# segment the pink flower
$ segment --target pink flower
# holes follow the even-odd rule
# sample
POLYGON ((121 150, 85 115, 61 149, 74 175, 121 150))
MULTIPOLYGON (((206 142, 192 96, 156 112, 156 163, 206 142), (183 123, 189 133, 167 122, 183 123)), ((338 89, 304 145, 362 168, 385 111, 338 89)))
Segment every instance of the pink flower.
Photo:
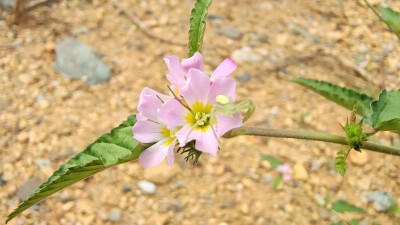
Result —
POLYGON ((169 100, 170 96, 163 94, 160 93, 152 89, 145 87, 142 91, 140 95, 139 102, 137 109, 139 113, 136 116, 137 120, 139 121, 156 118, 158 112, 154 110, 156 106, 160 106, 158 104, 156 105, 153 104, 153 101, 149 101, 149 99, 153 99, 155 98, 159 99, 159 102, 169 100), (143 115, 145 114, 150 117, 151 118, 149 118, 143 115), (151 98, 148 97, 153 97, 151 98))
POLYGON ((168 80, 172 83, 172 90, 178 94, 179 96, 179 89, 186 85, 186 76, 189 70, 189 69, 194 68, 198 69, 202 71, 204 70, 204 66, 203 57, 200 52, 196 52, 193 56, 187 59, 183 59, 180 63, 179 58, 175 55, 168 56, 164 58, 165 63, 166 63, 169 70, 169 72, 166 76, 168 80))
POLYGON ((138 109, 139 113, 137 115, 138 120, 133 127, 133 138, 142 143, 155 143, 139 155, 139 163, 145 168, 147 168, 159 164, 166 157, 169 165, 171 168, 174 161, 174 150, 177 140, 175 136, 176 128, 168 129, 165 124, 158 119, 158 113, 162 105, 162 98, 168 99, 168 96, 159 93, 146 87, 141 94, 138 109))
MULTIPOLYGON (((177 56, 173 55, 165 57, 164 60, 167 65, 169 72, 167 75, 167 79, 173 84, 172 87, 173 91, 179 95, 179 89, 186 85, 186 80, 189 70, 194 68, 204 72, 204 63, 202 53, 196 52, 193 56, 187 59, 183 59, 180 63, 177 56)), ((218 66, 211 76, 210 79, 212 82, 219 78, 227 78, 237 67, 236 63, 231 59, 227 58, 218 66)))
POLYGON ((216 155, 218 148, 218 139, 229 130, 242 126, 242 118, 240 114, 236 113, 232 115, 216 115, 214 119, 211 114, 213 107, 217 105, 216 98, 219 95, 227 96, 230 102, 234 102, 235 98, 235 89, 236 85, 234 81, 224 77, 227 73, 221 70, 214 76, 218 78, 214 82, 210 82, 210 78, 199 69, 191 68, 188 72, 186 85, 180 90, 181 99, 174 98, 166 101, 159 111, 159 119, 165 123, 169 129, 177 127, 182 127, 175 133, 181 148, 192 140, 196 141, 195 146, 196 150, 211 154, 216 155))
POLYGON ((283 180, 286 182, 291 180, 291 169, 289 164, 285 163, 286 164, 279 165, 276 170, 283 175, 283 180))
POLYGON ((133 128, 133 138, 140 142, 154 144, 139 155, 139 162, 145 169, 158 164, 166 158, 168 163, 171 167, 174 161, 174 150, 175 146, 186 147, 189 142, 195 141, 194 149, 190 146, 190 151, 200 151, 216 155, 219 143, 219 138, 231 129, 242 126, 242 116, 235 111, 220 111, 224 105, 235 101, 235 93, 236 83, 231 79, 227 78, 236 68, 236 64, 233 60, 229 59, 224 60, 216 69, 210 77, 203 72, 204 68, 203 57, 200 53, 196 52, 191 58, 185 59, 180 62, 177 56, 172 55, 164 58, 169 70, 167 78, 172 84, 171 89, 172 93, 168 95, 162 94, 149 88, 144 88, 140 96, 138 107, 137 121, 133 128))

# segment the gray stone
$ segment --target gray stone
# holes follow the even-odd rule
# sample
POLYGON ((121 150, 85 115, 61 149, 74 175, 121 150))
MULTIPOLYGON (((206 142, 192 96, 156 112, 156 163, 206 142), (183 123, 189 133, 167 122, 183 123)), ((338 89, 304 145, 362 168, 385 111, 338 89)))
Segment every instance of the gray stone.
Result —
POLYGON ((379 212, 387 211, 390 207, 391 206, 393 197, 386 192, 387 191, 381 190, 383 191, 368 192, 364 195, 368 202, 373 202, 373 206, 376 211, 379 212))
POLYGON ((15 0, 0 0, 0 7, 7 11, 12 11, 15 5, 15 0))
POLYGON ((36 158, 34 161, 35 163, 41 170, 47 167, 51 167, 51 163, 48 159, 40 158, 36 158))
POLYGON ((180 212, 184 209, 184 205, 183 204, 180 200, 176 199, 173 199, 170 204, 170 207, 172 211, 176 212, 180 212))
POLYGON ((268 39, 266 35, 263 34, 251 33, 250 32, 249 37, 250 37, 252 42, 255 43, 257 42, 268 43, 268 39))
POLYGON ((154 194, 156 190, 156 186, 155 184, 145 180, 142 180, 137 183, 137 184, 140 190, 142 190, 144 193, 149 194, 154 194))
POLYGON ((117 208, 113 208, 110 213, 109 218, 110 221, 115 222, 119 222, 121 218, 122 212, 121 210, 117 208))
POLYGON ((57 44, 55 48, 56 56, 56 60, 54 64, 55 69, 64 76, 69 78, 85 80, 88 85, 97 84, 106 81, 110 79, 112 75, 110 70, 105 63, 101 60, 90 46, 83 43, 73 38, 69 38, 57 44))
POLYGON ((242 82, 247 81, 251 78, 251 74, 248 72, 246 72, 241 75, 236 76, 236 80, 240 81, 242 82))
POLYGON ((222 18, 219 16, 214 14, 210 14, 209 13, 208 18, 210 21, 218 23, 222 21, 222 18))
POLYGON ((273 106, 273 107, 269 109, 269 114, 273 115, 274 116, 278 116, 279 114, 279 108, 277 106, 273 106))
POLYGON ((311 172, 314 172, 318 170, 324 163, 324 162, 317 160, 313 160, 311 164, 311 172))
POLYGON ((3 174, 1 172, 0 175, 0 186, 4 185, 6 182, 3 178, 3 174))
POLYGON ((242 38, 243 34, 241 31, 234 27, 223 27, 221 28, 216 29, 213 31, 217 34, 226 36, 232 39, 238 40, 242 38))
POLYGON ((20 201, 21 201, 25 200, 28 196, 32 194, 35 189, 39 187, 42 182, 40 178, 38 177, 32 177, 23 184, 22 185, 17 192, 17 196, 20 201))
POLYGON ((244 62, 259 62, 262 60, 262 56, 257 54, 253 52, 251 48, 247 46, 234 50, 232 54, 232 59, 239 63, 244 62))
POLYGON ((123 186, 123 193, 126 193, 131 191, 132 187, 130 185, 126 184, 124 185, 123 186))

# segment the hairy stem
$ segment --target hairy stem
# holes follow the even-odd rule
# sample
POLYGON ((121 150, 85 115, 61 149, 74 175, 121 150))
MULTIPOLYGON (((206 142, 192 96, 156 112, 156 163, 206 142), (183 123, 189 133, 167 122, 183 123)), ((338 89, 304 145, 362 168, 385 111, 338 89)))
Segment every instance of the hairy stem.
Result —
MULTIPOLYGON (((235 137, 241 135, 264 136, 268 137, 289 138, 310 140, 326 142, 340 144, 345 145, 349 145, 348 141, 346 137, 324 133, 308 131, 293 130, 275 129, 266 128, 252 127, 243 126, 239 128, 234 129, 223 136, 226 138, 230 138, 235 137)), ((400 148, 389 146, 382 145, 374 142, 364 141, 360 147, 364 149, 387 154, 396 155, 400 156, 400 148)))

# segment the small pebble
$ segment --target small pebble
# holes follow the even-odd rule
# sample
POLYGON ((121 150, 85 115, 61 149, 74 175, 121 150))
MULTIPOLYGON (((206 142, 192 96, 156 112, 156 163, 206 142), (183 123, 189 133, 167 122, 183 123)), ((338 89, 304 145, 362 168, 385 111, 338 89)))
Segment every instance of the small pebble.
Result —
POLYGON ((217 34, 221 35, 226 36, 232 39, 239 40, 242 38, 243 34, 240 30, 234 27, 225 27, 217 29, 216 29, 213 31, 217 34))
POLYGON ((218 23, 222 21, 222 18, 220 16, 213 14, 209 14, 208 17, 209 20, 213 22, 218 23))
POLYGON ((109 216, 109 220, 113 222, 119 222, 121 218, 122 212, 121 210, 117 208, 113 208, 111 211, 110 215, 109 216))
POLYGON ((156 190, 156 186, 155 184, 145 180, 140 180, 142 181, 139 181, 137 185, 138 185, 139 189, 143 191, 144 193, 149 194, 154 194, 156 190))
POLYGON ((390 207, 391 206, 393 197, 385 191, 384 190, 380 190, 382 191, 368 192, 364 195, 368 202, 373 202, 373 206, 376 211, 378 212, 382 212, 387 211, 390 207))
POLYGON ((251 78, 251 74, 248 72, 246 72, 241 75, 239 75, 235 77, 237 81, 241 81, 242 82, 247 81, 251 78))
POLYGON ((3 174, 1 172, 0 175, 0 186, 4 185, 6 182, 3 178, 3 174))
POLYGON ((123 186, 123 191, 122 189, 123 193, 125 193, 130 192, 132 188, 130 185, 126 184, 124 185, 123 186))

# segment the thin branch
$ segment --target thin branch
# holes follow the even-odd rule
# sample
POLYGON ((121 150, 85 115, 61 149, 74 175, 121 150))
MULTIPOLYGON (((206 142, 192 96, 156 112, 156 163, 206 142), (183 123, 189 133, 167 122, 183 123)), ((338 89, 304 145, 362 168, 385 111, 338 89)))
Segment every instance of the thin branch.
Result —
POLYGON ((167 38, 159 35, 150 30, 134 13, 132 13, 121 7, 120 3, 119 3, 115 0, 112 1, 112 2, 114 6, 118 11, 123 13, 126 16, 142 31, 148 36, 152 38, 158 39, 163 42, 170 44, 183 46, 187 46, 187 42, 179 40, 175 40, 172 38, 167 38))
MULTIPOLYGON (((223 136, 226 138, 230 138, 241 135, 264 136, 268 137, 289 138, 309 140, 319 141, 339 144, 344 145, 348 145, 348 141, 346 137, 324 133, 318 132, 306 131, 292 130, 276 129, 253 127, 248 127, 244 126, 239 128, 234 129, 223 136)), ((366 141, 362 143, 361 148, 368 150, 387 154, 400 156, 400 148, 389 146, 382 145, 374 142, 366 141)))

